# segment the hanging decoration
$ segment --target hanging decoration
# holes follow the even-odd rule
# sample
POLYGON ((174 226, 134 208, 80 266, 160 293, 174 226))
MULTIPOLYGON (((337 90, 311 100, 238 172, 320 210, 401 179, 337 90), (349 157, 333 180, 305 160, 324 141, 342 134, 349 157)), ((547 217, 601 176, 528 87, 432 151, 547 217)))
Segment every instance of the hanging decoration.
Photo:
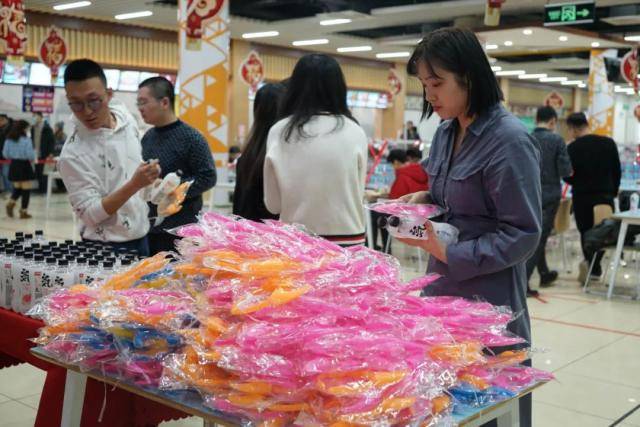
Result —
POLYGON ((394 69, 390 67, 388 77, 388 84, 390 88, 389 92, 392 98, 399 94, 402 89, 402 83, 400 78, 394 69))
POLYGON ((24 10, 23 0, 0 0, 0 46, 1 48, 0 53, 6 55, 11 63, 22 63, 27 40, 26 29, 26 22, 24 10))
POLYGON ((201 42, 204 25, 207 21, 215 17, 223 6, 224 0, 188 0, 187 9, 186 31, 187 39, 187 50, 201 50, 201 42))
POLYGON ((240 64, 240 72, 243 82, 250 86, 253 93, 257 91, 258 87, 264 78, 264 66, 260 57, 256 51, 251 51, 245 60, 240 64))
POLYGON ((639 66, 640 62, 639 53, 640 48, 634 48, 624 56, 620 64, 620 73, 627 82, 632 85, 635 91, 638 92, 638 78, 639 66))
POLYGON ((52 86, 54 85, 58 77, 60 66, 66 61, 68 49, 67 50, 67 45, 58 28, 51 26, 45 38, 42 42, 38 51, 41 62, 50 69, 52 86))
POLYGON ((500 18, 501 6, 507 0, 487 0, 485 7, 484 24, 488 26, 498 26, 500 22, 500 18))

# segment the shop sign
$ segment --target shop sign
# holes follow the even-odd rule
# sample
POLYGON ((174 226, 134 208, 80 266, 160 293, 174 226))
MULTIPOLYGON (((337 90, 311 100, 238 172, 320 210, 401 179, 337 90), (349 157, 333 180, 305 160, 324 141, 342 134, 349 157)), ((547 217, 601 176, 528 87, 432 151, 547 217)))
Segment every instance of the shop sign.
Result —
POLYGON ((251 51, 245 60, 241 63, 240 72, 243 82, 250 86, 254 93, 264 78, 264 64, 256 51, 251 51))
POLYGON ((23 112, 32 113, 40 112, 44 114, 53 114, 54 98, 54 88, 50 86, 34 86, 28 85, 23 87, 23 112))
POLYGON ((550 106, 555 109, 559 109, 563 108, 564 104, 564 98, 558 93, 554 91, 553 91, 545 98, 544 103, 545 106, 550 106))

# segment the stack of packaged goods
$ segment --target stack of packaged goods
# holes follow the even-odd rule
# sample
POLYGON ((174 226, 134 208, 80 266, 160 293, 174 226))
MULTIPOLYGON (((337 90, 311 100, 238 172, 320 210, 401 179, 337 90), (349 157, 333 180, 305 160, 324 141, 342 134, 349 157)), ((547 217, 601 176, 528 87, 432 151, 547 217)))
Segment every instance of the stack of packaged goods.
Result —
POLYGON ((38 230, 33 234, 17 232, 13 240, 0 239, 0 307, 26 314, 36 301, 58 289, 78 284, 85 284, 102 279, 129 267, 138 260, 138 253, 116 253, 109 247, 99 242, 75 242, 69 239, 63 242, 47 241, 42 230, 38 230))
POLYGON ((196 389, 211 408, 236 415, 247 422, 265 425, 359 425, 430 424, 447 418, 455 410, 484 405, 515 395, 535 383, 551 379, 551 375, 519 364, 530 357, 526 349, 492 355, 487 348, 526 344, 505 329, 513 317, 508 309, 452 297, 420 298, 414 294, 437 278, 431 275, 405 283, 400 280, 400 267, 395 259, 363 247, 341 248, 321 238, 308 235, 300 227, 270 221, 261 223, 206 212, 197 223, 175 231, 184 238, 177 244, 180 255, 158 254, 102 281, 62 289, 46 297, 30 312, 43 318, 46 324, 37 341, 56 357, 90 370, 98 370, 146 386, 169 390, 196 389))

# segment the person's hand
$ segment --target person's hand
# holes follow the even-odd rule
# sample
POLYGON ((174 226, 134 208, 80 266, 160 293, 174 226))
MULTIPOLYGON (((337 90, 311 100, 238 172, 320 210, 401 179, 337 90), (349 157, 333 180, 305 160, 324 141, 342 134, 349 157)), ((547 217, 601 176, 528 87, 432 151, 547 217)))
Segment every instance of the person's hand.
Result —
POLYGON ((414 193, 408 194, 397 199, 399 201, 404 203, 419 204, 424 204, 428 202, 429 198, 429 191, 421 191, 414 193))
POLYGON ((132 185, 138 190, 146 187, 151 184, 160 176, 161 170, 157 160, 153 160, 152 162, 146 163, 141 164, 136 170, 131 180, 132 185))
POLYGON ((409 246, 417 247, 432 255, 442 262, 447 263, 447 245, 443 243, 438 239, 431 221, 426 221, 425 225, 426 239, 397 238, 397 240, 409 246))

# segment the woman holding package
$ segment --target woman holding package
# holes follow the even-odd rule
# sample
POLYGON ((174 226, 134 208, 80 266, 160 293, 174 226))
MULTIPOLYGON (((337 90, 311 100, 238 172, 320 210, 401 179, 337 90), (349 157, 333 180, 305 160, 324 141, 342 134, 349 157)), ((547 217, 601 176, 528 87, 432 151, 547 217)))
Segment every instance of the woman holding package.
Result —
MULTIPOLYGON (((525 263, 535 249, 541 232, 541 195, 538 145, 521 122, 501 105, 502 94, 483 49, 473 32, 456 28, 445 28, 430 33, 418 44, 407 66, 409 74, 417 76, 423 85, 424 97, 423 115, 428 116, 435 112, 444 120, 434 136, 426 169, 429 176, 430 191, 404 196, 405 201, 415 203, 433 203, 445 209, 444 221, 460 229, 459 242, 447 246, 437 239, 431 227, 429 240, 402 239, 407 244, 420 247, 430 254, 429 272, 442 274, 442 278, 422 291, 425 296, 457 296, 472 299, 477 297, 498 306, 509 306, 516 316, 509 329, 529 342, 531 338, 530 323, 526 301, 526 280, 525 263)), ((520 401, 520 426, 531 426, 531 400, 530 395, 520 401)))

